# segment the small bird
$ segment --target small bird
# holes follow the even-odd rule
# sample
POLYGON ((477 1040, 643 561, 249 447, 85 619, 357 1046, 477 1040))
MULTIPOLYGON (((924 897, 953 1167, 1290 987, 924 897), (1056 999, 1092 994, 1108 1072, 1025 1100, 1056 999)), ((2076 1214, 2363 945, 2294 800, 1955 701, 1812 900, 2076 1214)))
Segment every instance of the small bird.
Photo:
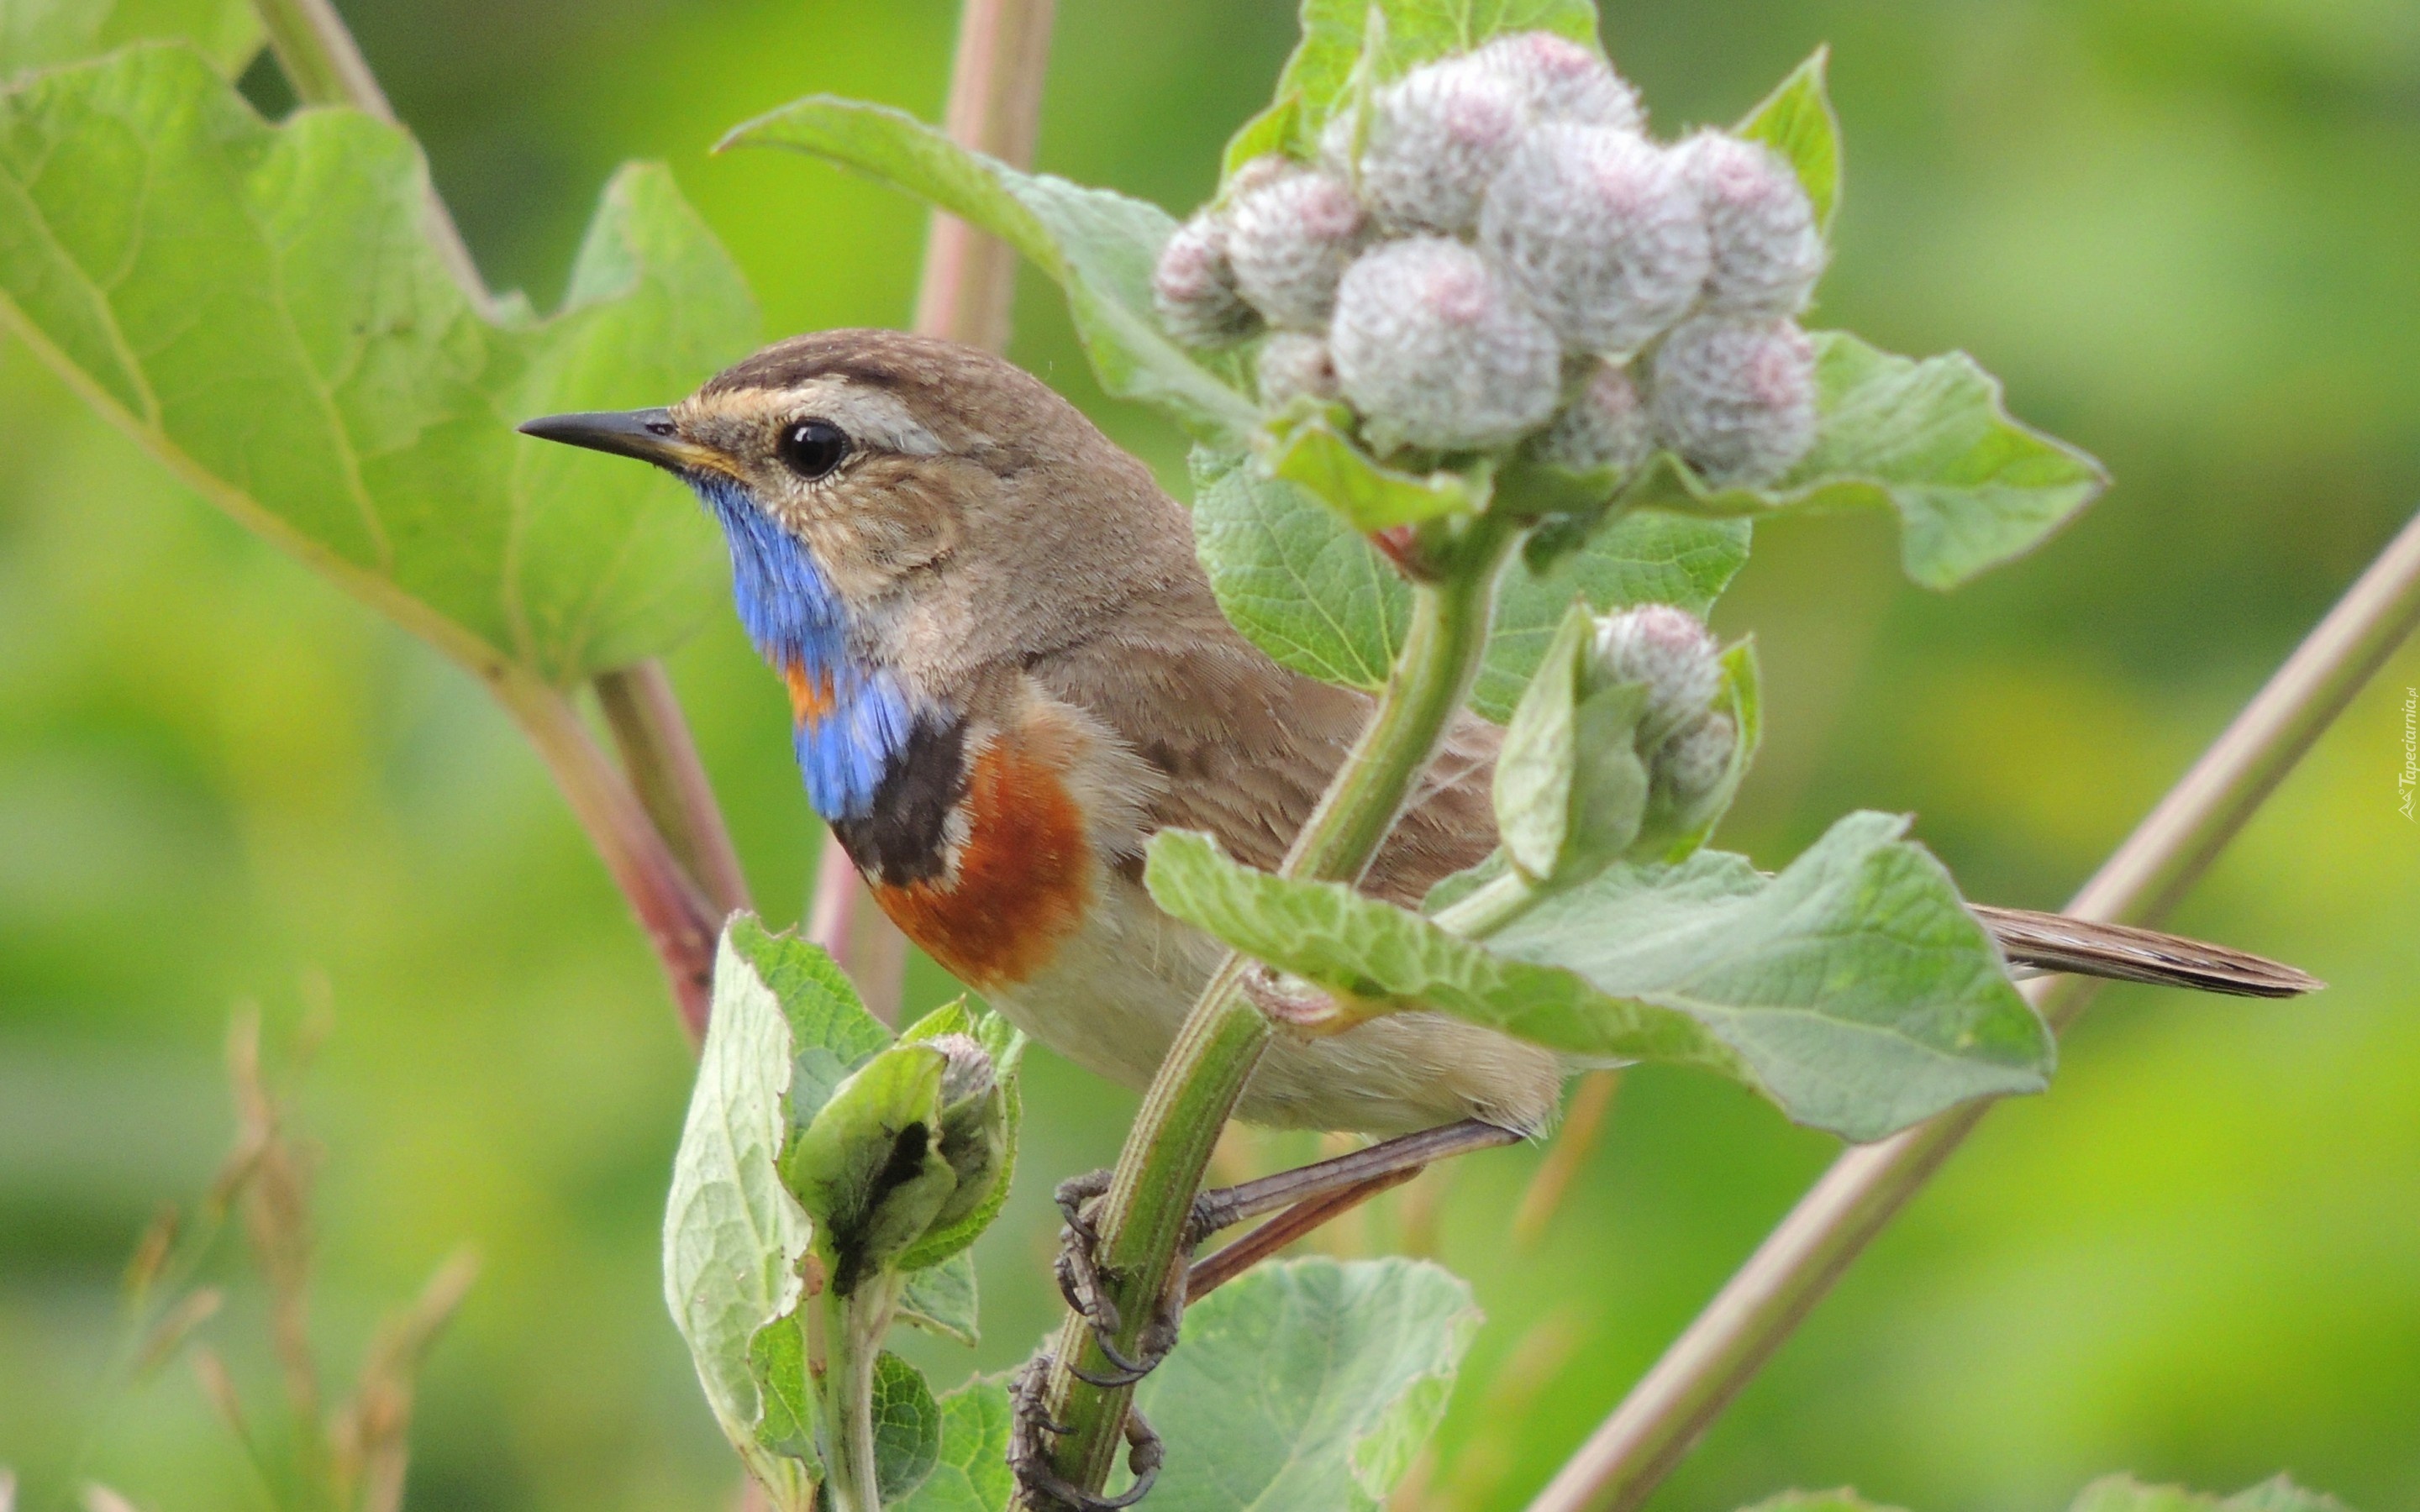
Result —
MULTIPOLYGON (((727 535, 740 621, 787 687, 806 793, 892 919, 916 944, 1023 1029, 1083 1067, 1133 1088, 1146 1086, 1224 947, 1156 909, 1140 880, 1147 843, 1163 827, 1206 830, 1239 862, 1273 870, 1361 729, 1373 700, 1280 667, 1228 624, 1195 556, 1189 517, 1150 474, 1050 388, 1000 357, 941 340, 877 330, 838 330, 783 341, 727 369, 671 409, 552 416, 521 426, 530 435, 654 462, 690 485, 727 535)), ((1259 1124, 1395 1135, 1470 1119, 1526 1135, 1551 1123, 1565 1069, 1553 1053, 1440 1014, 1407 1011, 1325 1038, 1278 1037, 1255 1070, 1237 1116, 1259 1124)), ((2270 996, 2308 990, 2316 981, 2261 958, 2159 933, 2015 910, 1977 909, 2013 965, 2270 996)), ((1464 715, 1361 885, 1372 895, 1412 907, 1439 878, 1481 860, 1497 845, 1489 791, 1497 732, 1464 715)))

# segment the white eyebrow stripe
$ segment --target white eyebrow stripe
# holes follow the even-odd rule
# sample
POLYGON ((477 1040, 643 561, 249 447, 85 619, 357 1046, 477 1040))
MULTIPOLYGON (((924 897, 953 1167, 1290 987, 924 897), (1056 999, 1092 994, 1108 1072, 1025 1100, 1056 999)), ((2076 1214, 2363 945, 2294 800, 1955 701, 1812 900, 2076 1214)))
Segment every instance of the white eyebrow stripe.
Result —
POLYGON ((862 444, 899 454, 924 456, 939 455, 944 449, 939 440, 922 424, 896 393, 859 384, 836 375, 812 380, 769 396, 797 418, 817 417, 830 421, 862 444))

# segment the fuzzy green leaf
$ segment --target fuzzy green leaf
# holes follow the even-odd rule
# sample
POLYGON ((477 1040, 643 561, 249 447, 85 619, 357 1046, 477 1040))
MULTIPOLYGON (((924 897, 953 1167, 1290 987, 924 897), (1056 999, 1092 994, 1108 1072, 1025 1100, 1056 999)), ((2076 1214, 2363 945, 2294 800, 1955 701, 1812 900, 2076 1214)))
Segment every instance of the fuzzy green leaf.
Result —
POLYGON ((1593 621, 1584 605, 1575 603, 1567 613, 1542 666, 1509 721, 1494 774, 1492 798, 1500 841, 1507 856, 1534 882, 1559 881, 1593 873, 1621 855, 1637 837, 1649 800, 1650 776, 1637 749, 1637 733, 1647 689, 1631 683, 1583 695, 1593 621))
POLYGON ((2224 1498, 2171 1485, 2148 1485, 2123 1473, 2103 1477, 2084 1488, 2072 1504, 2069 1512, 2349 1512, 2344 1504, 2330 1495, 2302 1488, 2282 1474, 2224 1498))
POLYGON ((1167 1443, 1167 1464, 1148 1504, 1156 1512, 1377 1512, 1441 1417, 1465 1352, 1481 1319, 1466 1284, 1434 1264, 1395 1258, 1353 1262, 1308 1258, 1255 1268, 1187 1311, 1180 1348, 1138 1390, 1137 1400, 1167 1443))
MULTIPOLYGON (((1198 447, 1193 454, 1195 545, 1222 609, 1240 630, 1280 664, 1323 680, 1372 691, 1382 687, 1409 621, 1409 590, 1384 559, 1333 512, 1289 481, 1267 478, 1237 454, 1198 447)), ((1695 518, 1649 510, 1622 516, 1596 530, 1583 548, 1557 558, 1542 570, 1522 560, 1508 568, 1499 588, 1490 643, 1470 700, 1476 712, 1499 722, 1509 717, 1575 594, 1599 611, 1649 602, 1673 603, 1703 615, 1746 560, 1750 526, 1744 519, 1695 518)))
POLYGON ((846 1295, 922 1235, 957 1182, 935 1145, 944 1056, 926 1044, 899 1044, 879 1054, 845 1079, 781 1158, 783 1181, 816 1226, 816 1244, 833 1261, 832 1288, 846 1295))
POLYGON ((1274 439, 1266 469, 1275 477, 1299 485, 1360 532, 1373 532, 1447 515, 1474 513, 1486 507, 1488 495, 1485 467, 1469 474, 1444 470, 1423 475, 1404 472, 1374 461, 1322 415, 1284 427, 1274 439))
POLYGON ((1300 14, 1302 37, 1280 75, 1272 105, 1246 124, 1231 141, 1224 159, 1227 172, 1264 151, 1280 150, 1310 157, 1319 130, 1337 110, 1374 34, 1381 55, 1370 59, 1371 77, 1384 83, 1430 59, 1470 50, 1499 32, 1546 30, 1596 47, 1598 16, 1592 0, 1303 0, 1300 14))
POLYGON ((262 46, 262 30, 253 7, 244 0, 0 0, 0 83, 29 70, 83 61, 141 40, 182 40, 192 42, 220 73, 231 78, 240 73, 262 46))
POLYGON ((509 309, 494 323, 474 311, 427 238, 424 162, 400 131, 349 109, 307 110, 271 128, 191 48, 152 44, 34 79, 0 97, 0 324, 17 333, 88 401, 209 499, 465 663, 485 671, 514 664, 558 685, 669 648, 722 598, 721 548, 691 498, 653 471, 513 435, 515 422, 551 410, 663 402, 749 347, 757 319, 740 277, 659 167, 628 168, 613 180, 581 254, 563 315, 541 324, 509 309))
POLYGON ((757 1443, 769 1452, 802 1462, 809 1475, 819 1478, 824 1473, 815 1440, 814 1392, 809 1384, 802 1327, 795 1315, 776 1319, 752 1336, 749 1354, 751 1372, 759 1391, 762 1410, 754 1433, 757 1443))
POLYGON ((898 1306, 898 1320, 973 1348, 980 1342, 977 1277, 970 1252, 962 1250, 938 1264, 908 1273, 898 1306))
MULTIPOLYGON (((979 1041, 990 1057, 1002 1103, 1004 1135, 997 1174, 981 1201, 961 1216, 938 1223, 898 1257, 895 1265, 921 1277, 931 1268, 964 1258, 963 1253, 993 1223, 1006 1203, 1014 1175, 1021 1128, 1022 1111, 1020 1072, 1027 1038, 998 1013, 970 1009, 963 996, 911 1026, 902 1037, 904 1041, 948 1033, 965 1033, 979 1041)), ((972 1272, 966 1273, 966 1309, 961 1328, 937 1327, 971 1344, 975 1341, 972 1272)))
POLYGON ((1624 493, 1624 502, 1709 516, 1749 517, 1789 510, 1888 505, 1900 517, 1902 563, 1911 579, 1943 590, 2033 548, 2104 488, 2107 478, 2100 464, 2082 451, 2031 430, 2008 416, 1998 382, 1962 352, 1917 361, 1884 353, 1843 332, 1816 332, 1819 422, 1813 449, 1790 474, 1767 489, 1708 488, 1665 453, 1624 493))
POLYGON ((675 1162, 665 1220, 663 1267, 666 1302, 689 1348, 707 1399, 731 1443, 785 1512, 806 1512, 814 1493, 814 1475, 797 1460, 765 1447, 757 1434, 768 1418, 751 1352, 761 1330, 796 1310, 802 1289, 797 1268, 811 1243, 810 1222, 781 1183, 775 1164, 788 1133, 784 1100, 794 1062, 792 1004, 779 995, 757 963, 814 949, 767 935, 753 919, 741 918, 727 928, 717 955, 711 1017, 675 1162))
POLYGON ((909 1495, 924 1483, 939 1462, 944 1428, 942 1413, 922 1374, 899 1357, 885 1350, 876 1361, 871 1399, 875 1439, 876 1488, 886 1507, 909 1495))
POLYGON ((1196 360, 1163 330, 1152 307, 1151 274, 1161 247, 1175 227, 1166 214, 1149 204, 1045 175, 1026 174, 956 145, 945 134, 895 109, 826 96, 799 100, 732 130, 718 147, 777 146, 824 158, 920 197, 1002 239, 1062 285, 1089 359, 1108 393, 1162 406, 1201 433, 1242 438, 1258 423, 1257 406, 1196 360))
POLYGON ((939 1398, 941 1430, 938 1462, 917 1489, 893 1504, 890 1512, 1005 1512, 1015 1487, 1007 1460, 1011 1409, 1007 1390, 995 1381, 974 1380, 939 1398))
POLYGON ((1971 1097, 2040 1090, 2055 1059, 2049 1032, 2008 981, 1998 951, 1931 854, 1903 839, 1903 817, 1858 812, 1843 819, 1778 876, 1764 877, 1741 856, 1700 851, 1676 866, 1616 865, 1590 882, 1543 899, 1480 945, 1340 885, 1292 882, 1233 864, 1199 833, 1164 831, 1151 848, 1145 879, 1159 905, 1256 958, 1303 978, 1337 997, 1340 1026, 1395 1008, 1425 1006, 1590 1060, 1637 1059, 1700 1065, 1762 1090, 1793 1119, 1857 1140, 1875 1139, 1971 1097))
POLYGON ((1825 86, 1829 47, 1820 47, 1733 129, 1737 135, 1770 146, 1793 166, 1814 208, 1817 226, 1828 237, 1838 208, 1842 178, 1839 126, 1825 86))

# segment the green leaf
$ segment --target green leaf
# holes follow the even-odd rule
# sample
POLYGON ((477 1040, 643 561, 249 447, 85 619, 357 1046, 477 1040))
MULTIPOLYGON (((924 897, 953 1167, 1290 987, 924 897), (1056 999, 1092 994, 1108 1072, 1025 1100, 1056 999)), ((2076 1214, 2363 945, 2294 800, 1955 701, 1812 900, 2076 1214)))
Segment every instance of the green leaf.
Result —
MULTIPOLYGON (((1237 628, 1280 664, 1322 680, 1373 691, 1382 687, 1409 621, 1409 592, 1392 567, 1342 518, 1291 482, 1268 478, 1238 454, 1198 446, 1192 455, 1196 548, 1222 609, 1237 628)), ((1499 589, 1488 652, 1472 692, 1472 708, 1492 720, 1507 719, 1575 594, 1600 611, 1648 602, 1673 603, 1703 615, 1746 559, 1750 526, 1745 519, 1697 518, 1648 509, 1621 517, 1596 531, 1583 549, 1561 556, 1541 570, 1522 561, 1508 568, 1499 589)))
POLYGON ((1721 656, 1722 678, 1714 707, 1733 718, 1736 734, 1730 764, 1718 786, 1686 810, 1678 812, 1668 788, 1658 785, 1652 797, 1632 858, 1678 864, 1705 842, 1730 807, 1761 742, 1761 671, 1751 638, 1730 648, 1721 656))
MULTIPOLYGON (((958 1032, 974 1038, 989 1054, 1001 1098, 1004 1134, 997 1174, 979 1202, 958 1218, 939 1222, 896 1258, 899 1270, 921 1273, 960 1255, 997 1217, 1009 1196, 1021 1126, 1022 1108, 1019 1073, 1027 1038, 995 1011, 974 1010, 963 995, 912 1026, 901 1035, 903 1043, 958 1032)), ((967 1311, 962 1334, 954 1335, 974 1343, 971 1272, 967 1274, 967 1311)))
POLYGON ((807 1512, 814 1479, 798 1461, 768 1450, 757 1438, 768 1417, 751 1350, 766 1325, 795 1311, 803 1289, 797 1268, 810 1246, 810 1224, 777 1177, 776 1160, 787 1132, 783 1099, 793 1066, 791 1022, 781 1000, 740 947, 740 936, 758 926, 744 918, 726 929, 716 961, 711 1017, 675 1165, 665 1220, 663 1266, 666 1303, 690 1351, 708 1403, 735 1449, 786 1512, 807 1512))
POLYGON ((954 144, 946 134, 895 109, 826 96, 805 98, 736 128, 717 147, 777 146, 825 158, 925 200, 1002 239, 1062 285, 1088 358, 1109 393, 1161 405, 1202 434, 1244 437, 1258 422, 1257 407, 1166 334, 1153 310, 1150 275, 1174 223, 1153 205, 1044 175, 1029 175, 954 144))
POLYGON ((1762 1090, 1793 1119, 1861 1141, 1877 1138, 1971 1097, 2040 1090, 2055 1059, 2049 1032, 2008 981, 1998 951, 1931 854, 1903 839, 1904 817, 1861 812, 1845 817, 1777 877, 1764 877, 1740 856, 1701 851, 1676 866, 1618 865, 1571 890, 1542 899, 1480 945, 1339 885, 1291 882, 1230 862, 1205 835, 1163 831, 1151 848, 1145 880, 1159 906, 1262 961, 1303 978, 1337 997, 1337 1027, 1397 1007, 1426 1006, 1586 1059, 1638 1059, 1699 1065, 1762 1090))
POLYGON ((1274 476, 1300 486, 1359 532, 1366 533, 1448 515, 1475 513, 1488 505, 1488 467, 1483 462, 1469 474, 1443 469, 1421 476, 1386 467, 1367 455, 1321 414, 1289 426, 1276 437, 1266 469, 1274 476))
POLYGON ((875 1439, 876 1488, 886 1507, 915 1491, 932 1473, 939 1461, 944 1428, 941 1412, 921 1373, 898 1356, 885 1351, 876 1357, 871 1399, 875 1439))
POLYGON ((1383 55, 1371 59, 1373 79, 1382 83, 1434 58, 1470 50, 1501 31, 1546 30, 1597 47, 1597 14, 1593 0, 1303 0, 1300 14, 1302 38, 1281 71, 1271 106, 1238 131, 1225 154, 1227 172, 1264 151, 1283 149, 1308 157, 1318 133, 1347 91, 1370 34, 1375 30, 1383 55), (1371 26, 1372 11, 1378 12, 1380 25, 1371 26))
POLYGON ((539 325, 512 311, 499 327, 475 313, 427 239, 424 162, 401 131, 351 110, 309 110, 271 129, 191 49, 154 45, 46 75, 0 97, 0 322, 23 337, 86 399, 209 499, 459 659, 486 672, 515 664, 560 685, 670 647, 722 597, 720 544, 686 490, 648 470, 515 436, 512 424, 536 412, 667 400, 749 346, 756 316, 738 274, 659 167, 628 168, 613 180, 578 260, 564 315, 539 325))
POLYGON ((816 1245, 833 1260, 832 1288, 845 1296, 923 1234, 957 1181, 937 1147, 939 1090, 945 1057, 926 1044, 899 1044, 876 1056, 845 1080, 781 1158, 783 1181, 816 1226, 816 1245))
POLYGON ((2335 1497, 2300 1487, 2282 1474, 2224 1498, 2170 1485, 2147 1485, 2122 1473, 2103 1477, 2084 1488, 2071 1505, 2071 1512, 2349 1512, 2335 1497))
POLYGON ((256 14, 248 0, 0 0, 0 83, 29 70, 83 61, 144 39, 191 41, 220 73, 230 78, 239 75, 261 48, 263 35, 256 14))
POLYGON ((974 1348, 980 1341, 977 1276, 970 1252, 962 1250, 936 1265, 908 1272, 898 1305, 898 1320, 974 1348))
POLYGON ((1816 332, 1819 422, 1813 450, 1790 474, 1767 490, 1709 489, 1665 453, 1625 491, 1624 502, 1714 516, 1752 517, 1783 511, 1888 504, 1900 516, 1902 564, 1911 579, 1930 588, 1948 588, 2035 547, 2103 489, 2107 475, 2090 455, 2016 423, 2005 410, 1999 383, 1962 352, 1915 361, 1884 353, 1843 332, 1816 332))
POLYGON ((1008 1393, 1000 1382, 977 1379, 939 1398, 942 1428, 938 1461, 931 1473, 915 1490, 894 1504, 890 1512, 1005 1512, 1015 1486, 1007 1462, 1011 1408, 1008 1393))
POLYGON ((1376 1512, 1440 1420, 1466 1347, 1481 1320, 1466 1285, 1436 1265, 1396 1258, 1353 1262, 1308 1258, 1256 1268, 1187 1310, 1180 1348, 1138 1390, 1138 1403, 1167 1442, 1166 1466, 1148 1504, 1154 1512, 1376 1512))
POLYGON ((1829 47, 1820 47, 1733 129, 1736 135, 1768 145, 1792 164, 1813 205, 1818 228, 1828 238, 1838 207, 1842 174, 1839 126, 1825 85, 1829 47))
POLYGON ((791 1031, 794 1067, 785 1100, 792 1127, 802 1128, 812 1121, 842 1080, 892 1042, 890 1031, 865 1010, 850 979, 822 948, 792 935, 770 933, 751 915, 734 918, 727 934, 730 945, 768 985, 782 1005, 791 1031))
POLYGON ((1575 602, 1507 727, 1493 778, 1493 807, 1503 850, 1531 881, 1562 884, 1594 872, 1624 852, 1637 837, 1649 801, 1650 777, 1637 750, 1637 731, 1648 690, 1640 684, 1617 685, 1582 697, 1594 623, 1585 605, 1575 602))
POLYGON ((753 1433, 757 1443, 771 1453, 803 1462, 808 1475, 820 1480, 824 1473, 816 1443, 814 1393, 808 1380, 803 1331, 796 1315, 776 1319, 752 1336, 748 1361, 762 1401, 762 1412, 753 1433))

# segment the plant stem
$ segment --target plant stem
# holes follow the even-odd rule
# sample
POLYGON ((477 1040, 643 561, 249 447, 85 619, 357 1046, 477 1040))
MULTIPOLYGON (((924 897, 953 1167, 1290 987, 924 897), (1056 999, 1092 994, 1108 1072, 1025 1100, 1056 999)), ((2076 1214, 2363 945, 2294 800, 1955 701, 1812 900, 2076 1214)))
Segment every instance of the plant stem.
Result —
MULTIPOLYGON (((1542 1492, 1528 1512, 1626 1511, 1638 1505, 1863 1250, 1990 1110, 1991 1103, 1975 1102, 1879 1143, 1852 1149, 1840 1157, 1542 1492)), ((2203 756, 2076 895, 2068 912, 2102 922, 2151 922, 2163 915, 2201 874, 2355 694, 2420 623, 2420 517, 2413 518, 2203 756)), ((2027 995, 2054 1029, 2064 1029, 2081 1013, 2098 984, 2081 978, 2049 978, 2027 984, 2027 995)))
MULTIPOLYGON (((966 0, 961 15, 944 125, 952 140, 1017 167, 1030 167, 1034 151, 1056 0, 966 0)), ((1010 337, 1017 255, 1004 243, 938 209, 932 212, 913 324, 915 332, 1003 352, 1010 337)), ((852 864, 828 834, 809 913, 809 935, 854 977, 862 1001, 883 1023, 896 1023, 905 961, 906 940, 871 902, 852 864)))
POLYGON ((651 658, 596 677, 593 682, 605 720, 643 805, 686 871, 718 912, 725 916, 752 907, 746 880, 671 682, 660 662, 651 658))
POLYGON ((872 1398, 876 1369, 884 1338, 895 1312, 903 1278, 886 1270, 871 1277, 845 1298, 828 1289, 816 1300, 826 1318, 830 1366, 819 1381, 830 1435, 829 1489, 837 1512, 881 1512, 872 1398))
MULTIPOLYGON (((1496 579, 1516 531, 1499 518, 1481 515, 1453 535, 1441 531, 1428 542, 1440 569, 1432 579, 1415 582, 1411 628, 1377 706, 1279 870, 1288 878, 1356 882, 1366 871, 1468 689, 1484 649, 1496 579)), ((1231 952, 1206 983, 1149 1088, 1097 1215, 1107 1279, 1121 1319, 1116 1343, 1128 1356, 1173 1273, 1183 1236, 1213 1149, 1271 1034, 1270 1023, 1237 990, 1249 962, 1231 952)), ((1055 1347, 1048 1415, 1067 1427, 1053 1455, 1060 1476, 1095 1492, 1105 1484, 1120 1442, 1130 1390, 1095 1387, 1073 1377, 1071 1365, 1100 1375, 1112 1369, 1082 1319, 1069 1317, 1055 1347)))

